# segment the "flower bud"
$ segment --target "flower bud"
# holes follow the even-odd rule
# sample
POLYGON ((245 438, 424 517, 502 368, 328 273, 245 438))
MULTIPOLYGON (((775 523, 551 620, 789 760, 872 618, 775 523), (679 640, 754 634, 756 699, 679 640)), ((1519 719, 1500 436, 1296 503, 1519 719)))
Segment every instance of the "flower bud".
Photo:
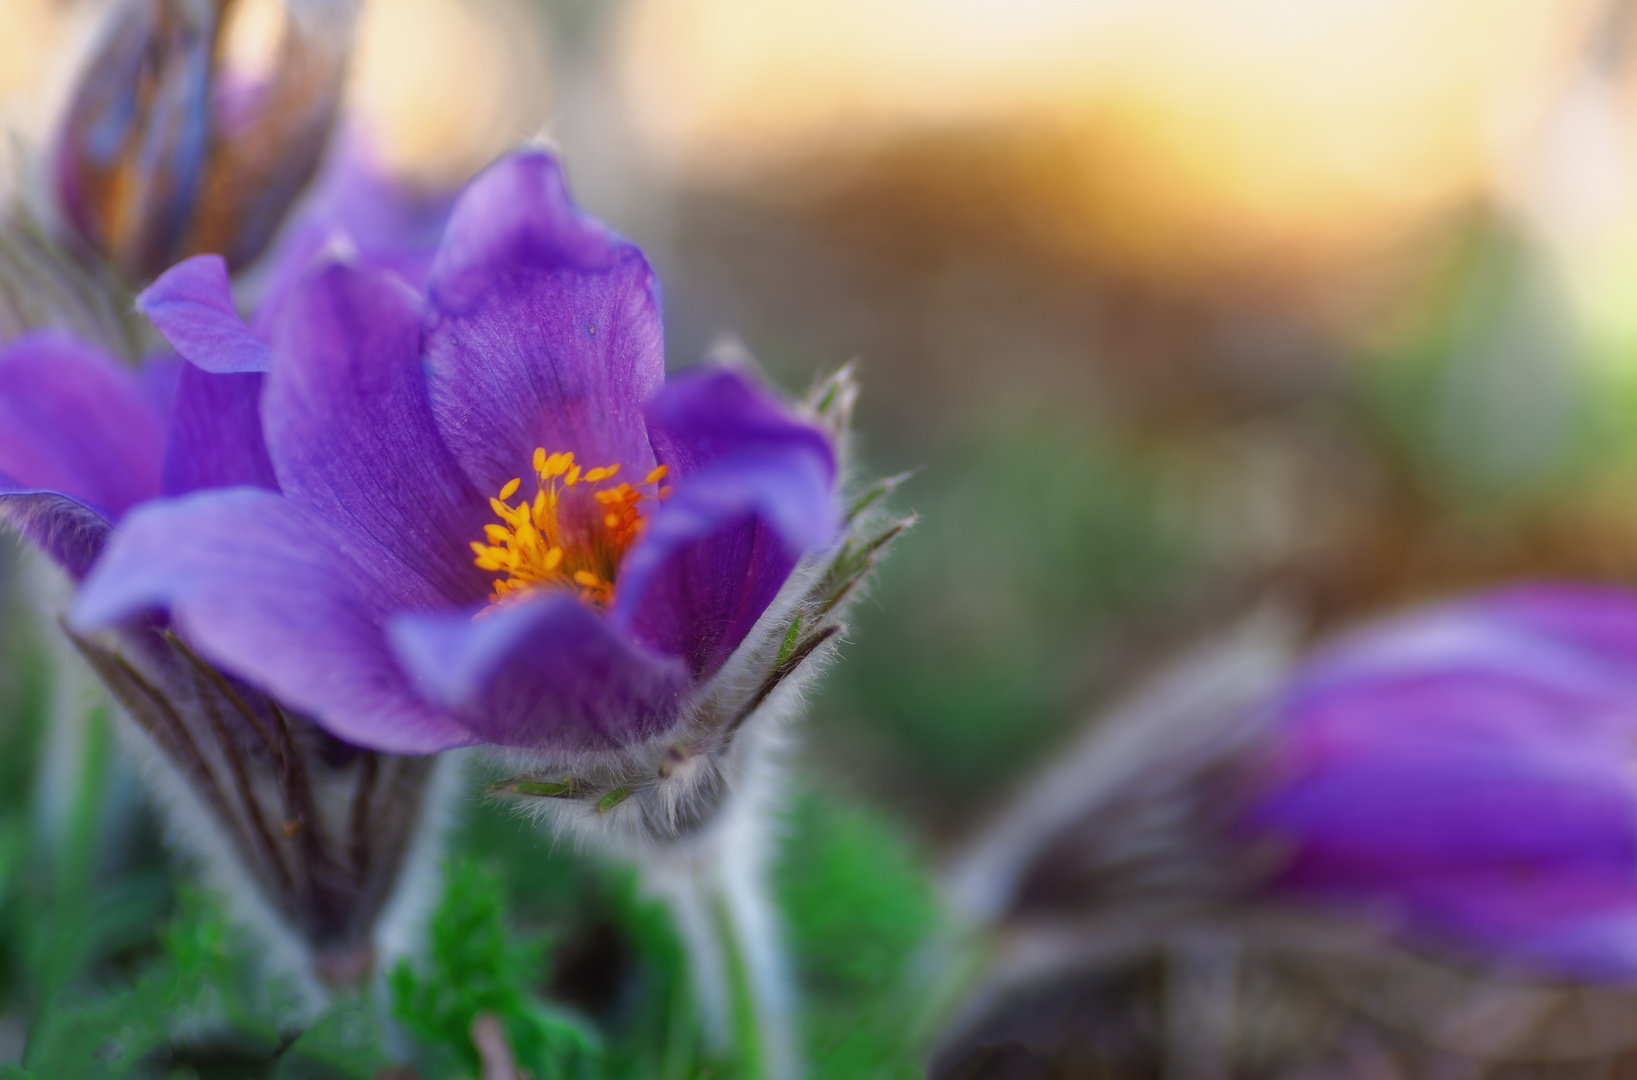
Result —
POLYGON ((250 18, 260 0, 122 0, 72 99, 60 132, 55 181, 64 216, 90 247, 134 280, 147 280, 188 255, 205 252, 223 255, 233 269, 247 264, 260 253, 319 164, 336 117, 350 49, 355 5, 351 0, 275 0, 276 44, 255 63, 233 55, 225 32, 234 18, 250 18))
MULTIPOLYGON (((1235 998, 1291 1017, 1278 1045, 1259 1044, 1257 1061, 1279 1075, 1313 1071, 1344 1026, 1381 1052, 1409 1030, 1434 1059, 1541 1060, 1629 1051, 1627 1026, 1611 1019, 1629 1004, 1637 971, 1637 782, 1629 765, 1637 745, 1637 593, 1610 588, 1533 584, 1484 593, 1380 621, 1343 636, 1293 665, 1252 639, 1186 661, 1094 731, 993 824, 956 870, 951 895, 992 946, 989 968, 941 1054, 952 1076, 1004 1065, 1010 1041, 1031 1040, 1024 1064, 1037 1068, 1092 1053, 1066 1025, 1060 1034, 1025 1033, 1029 1017, 1097 1015, 1114 1043, 1137 1030, 1113 1015, 1117 986, 1159 988, 1143 1008, 1165 1014, 1161 1044, 1148 1048, 1180 1076, 1206 1061, 1228 1076, 1240 1072, 1234 1052, 1260 1037, 1251 1011, 1235 1012, 1235 998), (1517 1023, 1477 1023, 1502 1011, 1517 1023)), ((1414 1076, 1441 1071, 1423 1062, 1402 1070, 1414 1076)))
POLYGON ((404 908, 406 879, 426 878, 441 821, 428 800, 450 786, 433 778, 453 768, 451 759, 383 754, 346 744, 271 697, 228 679, 169 632, 127 626, 120 634, 96 641, 70 633, 70 638, 142 734, 135 742, 147 752, 146 771, 164 809, 173 840, 230 902, 238 916, 269 941, 269 954, 314 998, 363 985, 378 971, 381 950, 397 951, 394 903, 404 908))

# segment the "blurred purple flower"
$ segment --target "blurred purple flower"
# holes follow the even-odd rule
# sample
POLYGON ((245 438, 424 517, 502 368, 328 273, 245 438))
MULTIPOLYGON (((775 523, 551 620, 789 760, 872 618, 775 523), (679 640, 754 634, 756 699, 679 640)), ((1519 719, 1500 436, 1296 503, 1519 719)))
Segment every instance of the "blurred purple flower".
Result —
MULTIPOLYGON (((425 753, 478 742, 565 752, 609 750, 668 735, 748 635, 804 557, 837 539, 832 436, 789 415, 739 373, 716 369, 664 385, 658 283, 640 252, 573 207, 554 157, 530 151, 506 158, 473 183, 457 204, 422 297, 395 275, 333 259, 315 268, 280 307, 260 413, 275 484, 202 494, 136 508, 85 583, 72 616, 80 629, 106 626, 158 607, 210 661, 306 712, 347 741, 394 753, 425 753)), ((183 356, 225 373, 268 366, 227 300, 225 274, 196 262, 173 269, 143 301, 183 356)))
POLYGON ((1242 824, 1255 837, 1274 840, 1285 856, 1275 890, 1367 913, 1418 940, 1452 943, 1559 975, 1630 978, 1637 967, 1637 594, 1609 588, 1534 585, 1493 592, 1377 624, 1338 641, 1302 668, 1278 705, 1271 751, 1257 763, 1257 794, 1242 824))

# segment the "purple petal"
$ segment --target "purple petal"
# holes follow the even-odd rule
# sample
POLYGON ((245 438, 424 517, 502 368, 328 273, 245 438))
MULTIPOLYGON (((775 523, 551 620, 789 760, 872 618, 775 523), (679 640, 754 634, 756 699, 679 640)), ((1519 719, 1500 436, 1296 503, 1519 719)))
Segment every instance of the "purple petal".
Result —
POLYGON ((1619 590, 1556 586, 1507 590, 1411 613, 1345 637, 1313 659, 1280 706, 1278 739, 1261 765, 1245 821, 1252 831, 1273 838, 1290 853, 1280 887, 1384 914, 1413 936, 1448 939, 1553 971, 1595 976, 1637 974, 1637 937, 1616 941, 1619 933, 1637 933, 1637 789, 1627 765, 1637 747, 1637 595, 1619 590))
POLYGON ((0 470, 20 489, 59 491, 96 508, 115 521, 135 504, 159 494, 163 440, 160 416, 134 373, 94 347, 65 335, 46 331, 19 338, 0 352, 0 470))
POLYGON ((1560 867, 1628 865, 1637 853, 1637 836, 1631 820, 1634 799, 1617 762, 1546 760, 1505 747, 1475 743, 1434 754, 1416 745, 1384 746, 1339 768, 1305 770, 1290 777, 1258 810, 1258 820, 1279 832, 1313 834, 1297 864, 1299 875, 1320 879, 1399 884, 1398 875, 1432 874, 1513 862, 1556 860, 1560 867))
POLYGON ((269 452, 282 490, 291 498, 374 543, 382 554, 370 570, 406 606, 425 606, 433 596, 462 607, 488 595, 488 582, 473 564, 469 545, 494 518, 486 500, 475 491, 441 440, 428 399, 420 357, 420 300, 393 274, 332 263, 314 272, 289 301, 275 340, 277 360, 264 392, 263 415, 269 452))
POLYGON ((1300 689, 1306 693, 1321 693, 1328 687, 1383 677, 1408 678, 1420 671, 1447 673, 1456 669, 1474 674, 1524 673, 1532 679, 1603 688, 1623 694, 1637 691, 1637 595, 1609 588, 1538 586, 1493 592, 1469 600, 1432 607, 1380 622, 1343 638, 1319 654, 1306 670, 1300 689))
POLYGON ((1460 925, 1468 944, 1542 972, 1572 979, 1630 981, 1637 972, 1637 892, 1628 873, 1583 874, 1570 878, 1554 873, 1539 874, 1533 882, 1519 883, 1519 869, 1501 866, 1483 875, 1471 874, 1440 882, 1426 882, 1417 892, 1409 916, 1424 925, 1460 925), (1519 902, 1519 890, 1528 891, 1527 903, 1519 902))
POLYGON ((424 754, 477 741, 447 715, 427 705, 409 688, 384 639, 385 600, 356 565, 350 537, 289 500, 269 492, 239 488, 150 503, 130 515, 83 586, 69 615, 78 630, 100 629, 153 609, 169 610, 174 627, 205 657, 296 709, 310 714, 334 735, 349 742, 388 753, 424 754))
POLYGON ((163 473, 163 492, 171 496, 207 488, 247 485, 275 491, 279 490, 263 437, 260 413, 260 396, 264 377, 261 373, 211 374, 187 363, 179 379, 171 421, 163 473))
POLYGON ((1559 583, 1541 583, 1506 588, 1483 594, 1472 603, 1472 615, 1515 626, 1520 632, 1567 644, 1619 673, 1627 688, 1637 691, 1637 591, 1613 587, 1559 583))
POLYGON ((1427 737, 1465 730, 1485 739, 1527 740, 1547 746, 1583 747, 1591 740, 1637 742, 1637 594, 1610 588, 1537 586, 1499 591, 1387 620, 1345 637, 1315 656, 1289 692, 1283 713, 1296 723, 1294 735, 1308 741, 1347 739, 1350 730, 1362 737, 1427 737), (1395 714, 1417 713, 1419 722, 1373 723, 1390 706, 1395 714))
POLYGON ((805 553, 828 545, 835 537, 834 460, 827 438, 812 427, 791 420, 736 373, 720 371, 673 382, 650 407, 650 424, 667 460, 682 465, 673 496, 661 505, 622 568, 616 603, 616 618, 649 646, 684 657, 696 679, 713 675, 745 637, 805 553))
POLYGON ((501 159, 470 183, 457 202, 432 269, 429 289, 441 311, 465 313, 496 285, 521 272, 562 270, 584 273, 606 273, 625 263, 634 249, 594 219, 582 213, 572 201, 558 159, 545 150, 523 150, 501 159))
POLYGON ((546 593, 472 617, 471 612, 400 616, 389 625, 389 634, 401 663, 424 695, 443 706, 484 740, 501 745, 580 750, 615 748, 661 732, 677 716, 688 679, 680 661, 650 652, 628 640, 585 604, 566 593, 546 593))
POLYGON ((647 419, 664 461, 671 466, 673 482, 724 456, 752 454, 771 449, 800 449, 812 455, 832 480, 835 472, 835 452, 827 436, 816 427, 795 420, 740 371, 717 367, 701 367, 671 380, 646 408, 647 419))
POLYGON ((343 132, 336 136, 329 160, 305 202, 283 232, 270 258, 266 283, 252 323, 257 332, 269 331, 282 307, 309 266, 329 249, 350 247, 363 264, 395 272, 415 288, 424 291, 434 257, 454 202, 452 197, 439 193, 429 194, 396 182, 377 162, 357 132, 343 132))
POLYGON ((663 345, 657 280, 640 252, 579 212, 569 199, 557 160, 541 151, 508 156, 473 182, 458 202, 432 272, 429 291, 436 318, 428 334, 427 355, 435 407, 448 444, 479 488, 489 495, 513 477, 527 476, 534 448, 573 452, 586 467, 621 464, 629 474, 644 475, 655 462, 645 435, 641 404, 663 384, 663 345))
MULTIPOLYGON (((1383 912, 1414 937, 1453 941, 1557 971, 1607 975, 1610 956, 1588 970, 1577 941, 1581 922, 1604 923, 1612 916, 1637 927, 1637 802, 1617 762, 1547 762, 1503 748, 1472 746, 1431 755, 1421 746, 1379 751, 1346 767, 1321 770, 1292 780, 1255 810, 1255 827, 1292 845, 1293 857, 1279 879, 1282 888, 1338 904, 1383 912)), ((1637 957, 1637 938, 1624 944, 1628 961, 1637 957)))
POLYGON ((781 501, 823 499, 829 494, 809 454, 789 454, 753 462, 723 461, 689 478, 652 518, 648 530, 623 564, 616 599, 616 620, 649 646, 684 658, 696 679, 709 678, 734 651, 778 592, 806 549, 788 543, 775 522, 793 515, 781 501))
POLYGON ((7 477, 0 475, 0 515, 23 535, 29 542, 42 550, 76 581, 82 580, 102 551, 113 527, 101 511, 61 492, 19 489, 7 477))
POLYGON ((136 373, 138 382, 149 399, 150 405, 167 429, 183 369, 189 365, 172 352, 165 350, 144 357, 136 373))
POLYGON ((223 374, 268 371, 272 352, 251 331, 233 304, 225 260, 217 255, 197 255, 174 265, 137 297, 137 304, 182 357, 208 372, 223 374))

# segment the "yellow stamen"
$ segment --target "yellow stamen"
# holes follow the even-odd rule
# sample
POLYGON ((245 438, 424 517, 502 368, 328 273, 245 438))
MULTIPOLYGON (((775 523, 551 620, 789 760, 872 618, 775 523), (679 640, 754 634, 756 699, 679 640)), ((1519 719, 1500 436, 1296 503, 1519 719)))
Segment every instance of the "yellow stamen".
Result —
POLYGON ((640 485, 625 483, 590 491, 589 498, 569 492, 579 484, 600 485, 616 477, 622 466, 617 463, 582 470, 571 451, 549 453, 537 447, 530 460, 540 485, 532 498, 509 504, 521 486, 521 477, 509 480, 489 503, 500 523, 484 525, 484 540, 470 542, 476 567, 505 575, 493 581, 492 604, 498 604, 541 588, 574 589, 585 601, 604 606, 611 601, 619 568, 626 552, 648 524, 640 503, 669 495, 669 487, 643 493, 667 475, 668 467, 661 465, 649 471, 640 485))

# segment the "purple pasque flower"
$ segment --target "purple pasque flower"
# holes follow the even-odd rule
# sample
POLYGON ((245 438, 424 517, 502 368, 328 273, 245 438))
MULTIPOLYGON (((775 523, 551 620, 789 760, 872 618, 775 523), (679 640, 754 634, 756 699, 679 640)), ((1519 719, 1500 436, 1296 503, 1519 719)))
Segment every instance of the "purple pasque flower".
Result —
MULTIPOLYGON (((238 905, 239 913, 275 939, 275 956, 304 958, 291 972, 303 984, 354 984, 368 974, 378 948, 378 924, 406 871, 416 840, 433 818, 423 807, 435 767, 431 760, 379 754, 337 741, 300 713, 215 669, 175 637, 163 620, 139 620, 101 641, 70 636, 142 733, 137 742, 178 841, 238 905)), ((215 487, 276 491, 258 416, 260 373, 215 374, 173 359, 157 359, 136 371, 81 340, 55 332, 36 332, 0 348, 0 513, 78 583, 101 554, 111 532, 135 507, 152 500, 215 487)))
POLYGON ((1301 668, 1278 705, 1270 748, 1254 769, 1254 795, 1239 827, 1254 840, 1271 841, 1284 857, 1273 890, 1365 913, 1423 942, 1442 942, 1559 975, 1628 978, 1637 973, 1637 779, 1631 767, 1637 744, 1637 595, 1615 588, 1558 585, 1509 588, 1412 613, 1348 635, 1301 668))
MULTIPOLYGON (((833 382, 809 419, 798 419, 738 371, 712 369, 664 384, 658 283, 641 253, 572 205, 555 157, 531 150, 506 157, 471 184, 457 203, 422 296, 394 275, 337 259, 314 268, 277 316, 260 412, 278 490, 242 488, 150 504, 132 512, 80 593, 72 624, 90 630, 160 608, 202 657, 310 715, 337 737, 379 750, 413 755, 483 742, 526 752, 518 793, 590 801, 604 810, 668 778, 704 744, 723 745, 752 708, 833 632, 836 604, 879 549, 841 543, 835 440, 852 395, 849 382, 833 382)), ((168 335, 203 341, 222 330, 228 309, 195 290, 168 335)))
MULTIPOLYGON (((283 297, 321 247, 341 244, 363 259, 410 270, 429 259, 439 206, 399 194, 355 155, 342 156, 272 256, 252 327, 238 316, 221 256, 195 256, 160 277, 136 302, 187 359, 152 358, 138 370, 84 340, 60 331, 35 331, 0 349, 0 514, 79 583, 97 560, 112 530, 136 505, 210 488, 279 489, 262 432, 260 401, 271 352, 263 340, 283 297)), ((441 816, 431 804, 449 794, 432 759, 380 753, 338 740, 296 709, 220 672, 182 642, 163 618, 136 620, 111 636, 70 636, 141 732, 135 744, 153 763, 144 773, 154 784, 178 844, 203 866, 242 915, 274 939, 273 958, 294 958, 297 983, 353 984, 366 976, 380 950, 398 942, 388 914, 417 862, 436 861, 431 842, 441 816)))

